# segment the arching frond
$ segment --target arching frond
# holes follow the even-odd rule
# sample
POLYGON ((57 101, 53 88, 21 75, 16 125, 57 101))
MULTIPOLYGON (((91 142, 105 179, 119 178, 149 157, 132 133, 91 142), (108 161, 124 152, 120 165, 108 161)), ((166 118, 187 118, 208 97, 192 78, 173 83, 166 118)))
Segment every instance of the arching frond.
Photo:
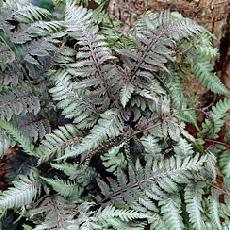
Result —
POLYGON ((193 172, 199 172, 204 168, 206 164, 213 164, 211 156, 206 155, 206 156, 197 157, 193 158, 187 157, 183 159, 179 157, 175 158, 173 157, 168 159, 162 160, 157 160, 153 161, 152 165, 148 164, 145 169, 141 168, 136 173, 129 167, 129 181, 126 175, 122 172, 117 177, 118 182, 111 179, 110 181, 110 185, 101 180, 98 180, 98 184, 104 197, 100 202, 120 202, 123 200, 128 203, 132 202, 140 197, 145 196, 146 192, 152 199, 160 200, 165 198, 166 193, 170 193, 177 192, 178 188, 177 184, 184 183, 188 183, 189 180, 193 178, 193 172))
POLYGON ((25 205, 30 204, 31 204, 36 197, 40 192, 41 182, 38 180, 31 180, 25 177, 22 177, 18 180, 14 181, 14 187, 11 187, 0 195, 0 208, 1 210, 5 210, 13 208, 19 208, 25 205))
POLYGON ((126 64, 129 66, 130 70, 128 74, 128 78, 131 82, 137 79, 144 79, 145 81, 149 81, 148 77, 153 78, 155 73, 159 71, 159 69, 163 69, 168 71, 166 67, 166 63, 170 60, 170 56, 174 45, 176 41, 184 37, 189 37, 202 31, 202 28, 190 20, 185 18, 175 19, 167 10, 161 14, 157 15, 157 14, 146 16, 141 20, 140 20, 138 25, 135 29, 135 38, 138 44, 138 51, 124 50, 120 51, 120 52, 124 58, 129 60, 126 64))
POLYGON ((42 177, 41 178, 49 184, 57 193, 63 197, 67 198, 74 199, 80 198, 83 191, 84 190, 75 183, 67 180, 67 181, 56 179, 50 179, 42 177))
POLYGON ((68 150, 64 156, 59 159, 64 159, 68 157, 73 157, 82 154, 86 154, 91 151, 98 147, 101 144, 109 138, 115 137, 119 135, 123 130, 124 129, 124 125, 117 111, 109 110, 102 114, 100 119, 98 120, 98 124, 93 127, 88 135, 83 138, 79 145, 77 145, 68 150))
POLYGON ((82 138, 78 135, 81 133, 77 130, 75 126, 70 124, 65 124, 67 125, 58 128, 51 133, 46 134, 44 138, 39 146, 36 150, 37 152, 40 157, 40 162, 48 161, 49 160, 55 157, 61 157, 67 149, 79 142, 82 138))
MULTIPOLYGON (((65 23, 67 28, 67 32, 73 37, 79 41, 77 43, 80 47, 77 56, 76 63, 69 66, 68 71, 76 77, 85 78, 93 77, 93 79, 98 78, 99 82, 95 84, 95 87, 98 83, 98 90, 100 90, 99 98, 102 94, 104 98, 114 98, 112 91, 111 84, 108 80, 107 74, 111 67, 107 62, 116 58, 112 54, 111 50, 107 46, 105 41, 104 36, 98 33, 98 27, 91 24, 91 20, 92 12, 88 11, 82 7, 78 7, 75 5, 75 1, 69 0, 66 4, 65 23)), ((112 78, 109 80, 112 81, 112 78)))

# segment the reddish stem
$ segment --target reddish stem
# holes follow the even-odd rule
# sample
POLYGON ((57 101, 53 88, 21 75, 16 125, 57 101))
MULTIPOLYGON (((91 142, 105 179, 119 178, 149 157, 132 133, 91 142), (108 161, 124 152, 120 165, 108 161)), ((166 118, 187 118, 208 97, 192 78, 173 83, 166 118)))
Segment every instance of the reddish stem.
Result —
POLYGON ((226 149, 230 150, 230 145, 224 142, 210 139, 206 139, 203 141, 207 142, 211 142, 213 146, 215 144, 216 144, 224 146, 226 149))

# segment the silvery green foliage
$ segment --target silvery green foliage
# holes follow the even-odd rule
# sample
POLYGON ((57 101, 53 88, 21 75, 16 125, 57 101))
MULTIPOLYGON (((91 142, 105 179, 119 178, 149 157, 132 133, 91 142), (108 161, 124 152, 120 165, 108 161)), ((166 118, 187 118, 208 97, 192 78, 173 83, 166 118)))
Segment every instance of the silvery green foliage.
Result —
POLYGON ((218 131, 219 133, 224 124, 224 120, 223 119, 226 114, 229 113, 230 109, 230 99, 228 98, 224 98, 226 99, 220 100, 211 108, 212 110, 210 113, 210 117, 206 119, 205 120, 202 124, 202 129, 200 133, 203 137, 204 136, 211 138, 215 138, 214 139, 218 137, 218 131))
MULTIPOLYGON (((210 62, 217 52, 212 46, 208 33, 193 21, 178 14, 167 11, 145 15, 137 21, 123 44, 120 37, 111 39, 118 40, 118 45, 108 45, 108 39, 100 25, 103 21, 95 16, 95 12, 78 5, 79 1, 65 0, 65 12, 59 20, 53 18, 48 11, 32 5, 26 0, 8 0, 1 3, 0 27, 3 31, 0 42, 0 49, 4 58, 0 58, 1 75, 0 102, 0 152, 3 156, 8 147, 17 145, 37 163, 29 167, 34 176, 19 176, 8 189, 0 194, 0 207, 2 214, 10 209, 16 211, 25 210, 21 214, 34 224, 33 229, 91 230, 100 229, 120 229, 143 230, 147 228, 154 229, 215 229, 228 228, 229 224, 230 184, 228 180, 229 158, 225 150, 218 158, 225 180, 224 194, 225 202, 220 204, 218 200, 220 193, 213 185, 216 175, 216 159, 212 151, 206 151, 200 143, 185 130, 185 121, 197 125, 196 116, 191 110, 191 105, 185 96, 180 81, 192 72, 209 89, 217 93, 229 93, 213 73, 210 62), (56 119, 49 118, 53 111, 56 119), (51 128, 47 121, 53 122, 51 128), (208 80, 210 72, 212 79, 208 80), (190 43, 194 44, 190 50, 190 43)), ((216 103, 202 125, 199 135, 203 137, 210 135, 215 139, 223 124, 223 118, 229 110, 229 99, 223 99, 216 103)))
POLYGON ((37 195, 39 195, 40 191, 41 184, 39 180, 32 180, 23 176, 18 180, 14 181, 14 187, 10 188, 9 190, 5 191, 1 194, 0 203, 0 209, 6 211, 7 209, 14 208, 19 208, 27 204, 29 204, 33 202, 37 195))

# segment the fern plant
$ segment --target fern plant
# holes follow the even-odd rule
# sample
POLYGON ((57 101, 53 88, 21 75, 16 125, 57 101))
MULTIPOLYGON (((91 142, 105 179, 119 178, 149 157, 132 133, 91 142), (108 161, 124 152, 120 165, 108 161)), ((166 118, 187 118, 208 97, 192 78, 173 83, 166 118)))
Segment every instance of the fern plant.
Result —
POLYGON ((143 16, 135 24, 127 37, 108 27, 103 27, 104 21, 95 16, 95 12, 82 7, 80 1, 70 0, 64 1, 65 11, 59 19, 51 15, 47 10, 34 6, 25 0, 18 1, 7 0, 1 2, 0 45, 2 52, 1 64, 0 113, 0 150, 3 157, 8 146, 16 146, 28 156, 27 170, 25 175, 15 175, 12 185, 0 194, 0 208, 3 220, 11 211, 17 215, 24 229, 88 229, 130 229, 134 230, 149 229, 229 229, 230 205, 229 160, 227 149, 218 156, 219 150, 215 150, 216 145, 206 149, 207 136, 214 141, 224 123, 223 118, 230 110, 229 91, 212 71, 211 62, 218 52, 212 47, 211 36, 206 30, 191 20, 173 12, 151 13, 143 16), (180 81, 193 73, 211 92, 221 94, 225 99, 218 101, 199 128, 193 106, 186 97, 180 81), (186 129, 186 123, 190 123, 199 129, 199 136, 194 138, 186 129), (214 185, 217 175, 223 177, 224 183, 222 187, 214 185), (221 165, 221 172, 216 170, 217 163, 221 165), (224 196, 224 200, 219 203, 219 196, 224 196))

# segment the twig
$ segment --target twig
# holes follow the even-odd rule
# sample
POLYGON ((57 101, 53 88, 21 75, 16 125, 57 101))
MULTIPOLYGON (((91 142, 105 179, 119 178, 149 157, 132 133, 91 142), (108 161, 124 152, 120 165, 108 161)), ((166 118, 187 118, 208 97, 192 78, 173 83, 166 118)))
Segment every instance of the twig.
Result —
POLYGON ((227 149, 230 150, 230 145, 224 142, 210 139, 204 139, 205 142, 210 142, 214 144, 222 145, 223 146, 227 149))

